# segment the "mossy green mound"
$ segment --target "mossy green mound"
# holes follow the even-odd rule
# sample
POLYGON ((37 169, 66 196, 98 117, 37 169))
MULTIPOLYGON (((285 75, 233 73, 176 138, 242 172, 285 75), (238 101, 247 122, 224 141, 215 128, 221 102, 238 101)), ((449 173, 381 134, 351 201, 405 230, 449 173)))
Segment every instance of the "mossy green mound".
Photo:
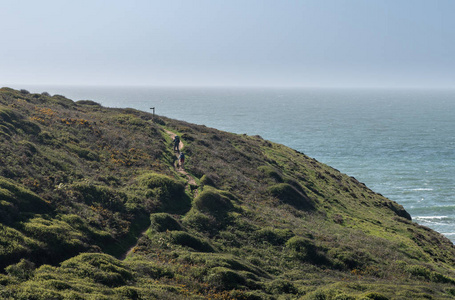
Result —
POLYGON ((289 204, 299 209, 306 210, 312 210, 315 208, 312 200, 301 191, 298 190, 294 187, 287 183, 281 183, 270 186, 269 189, 270 193, 275 197, 276 197, 284 203, 289 204))
POLYGON ((172 231, 177 230, 181 230, 182 228, 178 221, 176 220, 170 215, 166 213, 155 213, 151 215, 151 223, 150 227, 159 232, 172 231))
POLYGON ((221 192, 214 189, 206 188, 194 199, 194 207, 200 211, 206 213, 216 216, 226 215, 229 211, 233 209, 234 207, 230 199, 221 192))

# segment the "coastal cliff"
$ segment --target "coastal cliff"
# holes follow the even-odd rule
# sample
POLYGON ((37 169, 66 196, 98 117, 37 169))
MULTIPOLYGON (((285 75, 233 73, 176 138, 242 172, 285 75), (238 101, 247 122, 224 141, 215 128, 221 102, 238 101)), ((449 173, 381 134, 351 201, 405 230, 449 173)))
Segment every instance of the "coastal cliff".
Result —
POLYGON ((2 87, 0 94, 0 297, 7 299, 420 299, 448 299, 455 296, 455 249, 452 243, 439 233, 415 223, 402 206, 376 193, 357 180, 288 147, 267 141, 258 136, 239 135, 131 109, 106 108, 91 100, 73 101, 61 95, 37 94, 2 87), (177 153, 173 151, 172 138, 179 135, 186 160, 183 169, 177 162, 177 153))

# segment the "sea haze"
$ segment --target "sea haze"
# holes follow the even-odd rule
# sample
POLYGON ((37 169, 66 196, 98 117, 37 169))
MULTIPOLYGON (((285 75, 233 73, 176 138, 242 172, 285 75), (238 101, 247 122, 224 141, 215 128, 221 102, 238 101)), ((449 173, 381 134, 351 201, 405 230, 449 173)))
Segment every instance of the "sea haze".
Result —
POLYGON ((416 222, 434 229, 455 241, 455 90, 371 90, 271 89, 197 88, 132 88, 100 87, 32 87, 30 91, 62 94, 73 100, 90 99, 109 107, 130 107, 150 112, 153 106, 157 114, 236 133, 259 135, 266 139, 289 146, 364 182, 369 188, 403 205, 416 222))

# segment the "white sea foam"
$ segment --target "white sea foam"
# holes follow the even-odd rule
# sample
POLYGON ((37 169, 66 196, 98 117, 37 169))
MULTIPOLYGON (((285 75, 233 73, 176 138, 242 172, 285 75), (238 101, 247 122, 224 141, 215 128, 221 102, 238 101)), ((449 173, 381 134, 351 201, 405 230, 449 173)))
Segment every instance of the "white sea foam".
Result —
POLYGON ((447 216, 418 216, 414 217, 414 219, 423 220, 441 220, 446 219, 449 217, 447 216))
POLYGON ((411 191, 432 191, 435 189, 429 188, 418 188, 414 189, 411 189, 411 191))

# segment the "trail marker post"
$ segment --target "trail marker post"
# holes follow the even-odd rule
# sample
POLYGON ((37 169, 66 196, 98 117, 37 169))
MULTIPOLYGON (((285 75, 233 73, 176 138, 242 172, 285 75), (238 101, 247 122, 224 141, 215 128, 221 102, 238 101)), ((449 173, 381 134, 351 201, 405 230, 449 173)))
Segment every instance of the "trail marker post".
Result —
POLYGON ((153 107, 149 109, 153 110, 153 119, 155 116, 155 107, 153 107))

